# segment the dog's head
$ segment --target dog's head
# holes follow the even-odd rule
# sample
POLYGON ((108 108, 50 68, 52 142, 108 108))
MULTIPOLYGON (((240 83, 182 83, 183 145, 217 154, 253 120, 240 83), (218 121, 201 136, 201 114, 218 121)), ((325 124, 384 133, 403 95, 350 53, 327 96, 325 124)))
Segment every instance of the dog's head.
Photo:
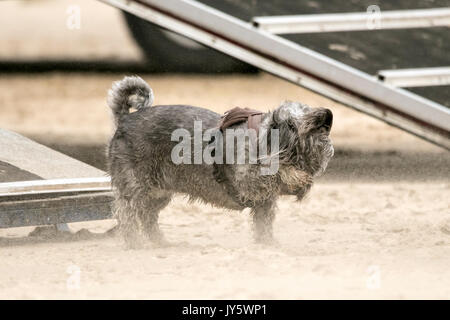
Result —
POLYGON ((314 176, 318 176, 324 172, 330 159, 334 155, 334 150, 329 136, 333 120, 333 114, 329 109, 321 108, 314 108, 295 102, 285 101, 264 120, 268 121, 268 129, 279 129, 279 138, 280 164, 284 163, 305 171, 314 176))

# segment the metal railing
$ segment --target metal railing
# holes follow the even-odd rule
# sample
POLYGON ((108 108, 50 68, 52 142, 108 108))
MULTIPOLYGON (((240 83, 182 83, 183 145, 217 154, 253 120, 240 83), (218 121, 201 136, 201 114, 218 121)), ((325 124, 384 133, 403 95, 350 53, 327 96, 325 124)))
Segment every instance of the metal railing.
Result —
POLYGON ((415 28, 446 27, 450 26, 450 8, 434 8, 432 9, 406 10, 390 11, 372 11, 357 13, 318 14, 298 15, 256 17, 252 20, 253 25, 264 31, 274 34, 308 33, 327 32, 356 31, 366 31, 372 29, 398 29, 415 28))
POLYGON ((434 68, 425 68, 407 69, 385 70, 380 70, 378 73, 378 79, 384 82, 392 85, 398 87, 415 87, 438 86, 450 85, 450 67, 438 67, 434 68))

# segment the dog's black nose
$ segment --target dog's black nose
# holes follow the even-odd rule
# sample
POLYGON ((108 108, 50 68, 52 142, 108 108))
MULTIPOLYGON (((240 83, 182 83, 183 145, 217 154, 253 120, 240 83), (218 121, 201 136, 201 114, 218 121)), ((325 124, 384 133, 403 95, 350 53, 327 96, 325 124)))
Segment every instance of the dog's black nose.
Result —
POLYGON ((330 130, 332 126, 333 120, 333 115, 330 109, 324 109, 324 111, 323 126, 328 130, 330 130))
POLYGON ((325 124, 329 125, 331 127, 333 120, 333 115, 331 110, 329 109, 325 109, 325 114, 326 112, 325 119, 325 124))

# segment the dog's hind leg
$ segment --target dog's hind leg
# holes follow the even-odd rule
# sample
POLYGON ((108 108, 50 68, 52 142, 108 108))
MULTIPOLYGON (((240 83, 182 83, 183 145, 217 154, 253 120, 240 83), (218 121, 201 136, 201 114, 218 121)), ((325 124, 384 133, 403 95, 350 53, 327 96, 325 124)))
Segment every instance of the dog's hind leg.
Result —
POLYGON ((274 242, 273 233, 273 222, 275 218, 275 202, 270 201, 259 204, 252 208, 253 218, 253 226, 254 238, 257 243, 264 243, 269 244, 274 242))
POLYGON ((126 247, 131 249, 134 248, 139 248, 142 244, 142 239, 140 233, 141 232, 140 221, 138 217, 138 205, 135 200, 130 198, 126 198, 118 196, 114 202, 114 213, 113 217, 117 219, 118 225, 118 231, 125 241, 126 247))
POLYGON ((143 206, 138 212, 139 219, 141 223, 143 232, 146 237, 153 242, 160 243, 165 243, 164 236, 159 227, 158 221, 159 213, 163 208, 167 206, 171 199, 171 194, 165 194, 158 197, 154 195, 147 196, 143 201, 143 206))

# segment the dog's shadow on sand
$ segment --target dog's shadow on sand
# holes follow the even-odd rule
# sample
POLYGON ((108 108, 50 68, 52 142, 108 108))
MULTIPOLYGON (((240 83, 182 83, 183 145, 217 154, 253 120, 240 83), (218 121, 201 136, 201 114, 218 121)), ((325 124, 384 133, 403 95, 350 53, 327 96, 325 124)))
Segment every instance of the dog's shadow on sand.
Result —
POLYGON ((75 232, 62 232, 57 230, 56 227, 50 226, 46 227, 38 227, 25 237, 0 237, 0 247, 19 246, 29 245, 33 244, 54 243, 74 242, 92 240, 100 240, 116 237, 117 230, 114 228, 102 233, 95 233, 83 228, 75 232))
MULTIPOLYGON (((71 231, 61 231, 57 230, 56 226, 42 226, 36 228, 26 236, 18 237, 0 237, 0 247, 8 247, 23 246, 41 244, 48 244, 63 243, 78 242, 94 240, 100 240, 115 239, 118 243, 123 242, 118 234, 118 229, 114 227, 105 232, 98 233, 89 231, 88 229, 83 228, 75 232, 71 231)), ((156 243, 148 241, 144 241, 135 247, 128 247, 123 243, 117 245, 126 250, 157 250, 161 249, 169 252, 174 249, 177 250, 182 249, 190 251, 200 251, 204 254, 207 252, 211 252, 224 249, 223 245, 219 243, 201 244, 184 241, 170 241, 165 239, 156 243)), ((268 249, 278 248, 282 246, 277 241, 268 243, 256 243, 252 242, 247 244, 253 248, 268 249)))
MULTIPOLYGON (((117 239, 118 242, 121 242, 116 226, 105 232, 98 233, 92 232, 87 229, 83 228, 75 232, 67 231, 58 231, 56 226, 42 226, 35 229, 27 235, 20 237, 0 237, 0 247, 6 247, 23 246, 41 244, 49 244, 62 243, 79 242, 93 240, 117 239)), ((122 248, 126 250, 168 249, 182 247, 186 249, 202 249, 204 246, 192 244, 185 241, 178 242, 168 241, 164 241, 160 243, 154 243, 143 241, 139 246, 133 247, 128 247, 123 244, 122 248)))

